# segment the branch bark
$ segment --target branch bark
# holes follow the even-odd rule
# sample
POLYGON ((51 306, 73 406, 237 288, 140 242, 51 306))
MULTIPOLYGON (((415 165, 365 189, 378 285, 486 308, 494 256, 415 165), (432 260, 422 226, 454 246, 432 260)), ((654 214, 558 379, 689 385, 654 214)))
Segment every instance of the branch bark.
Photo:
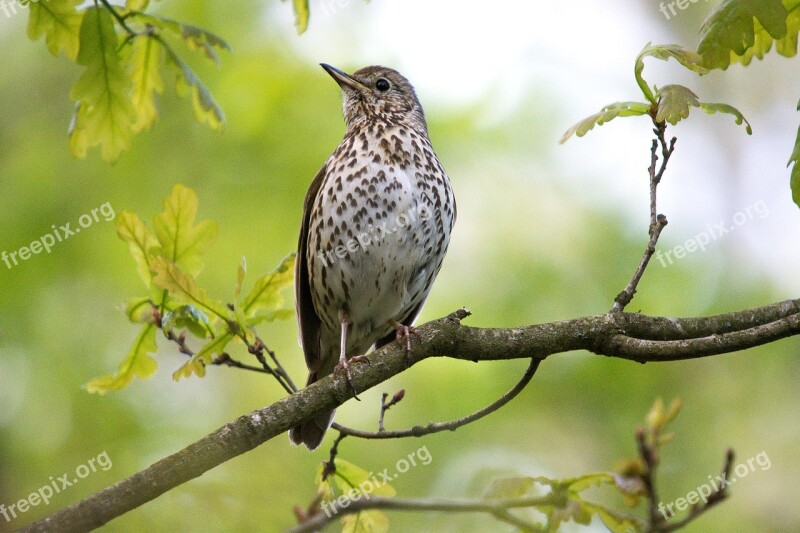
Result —
MULTIPOLYGON (((430 357, 446 357, 474 361, 506 360, 520 358, 542 360, 553 354, 578 350, 645 363, 691 359, 741 350, 800 334, 800 300, 788 300, 763 307, 704 318, 667 318, 625 313, 610 313, 557 322, 513 328, 475 328, 462 325, 461 320, 469 314, 465 309, 417 328, 422 342, 414 347, 412 364, 430 357)), ((275 403, 234 420, 178 452, 162 459, 145 469, 27 527, 21 531, 86 531, 96 528, 225 462, 287 431, 300 423, 337 407, 352 397, 352 391, 342 375, 328 377, 275 403)), ((406 351, 393 343, 372 354, 370 365, 358 365, 352 374, 357 390, 367 390, 407 369, 406 351)))

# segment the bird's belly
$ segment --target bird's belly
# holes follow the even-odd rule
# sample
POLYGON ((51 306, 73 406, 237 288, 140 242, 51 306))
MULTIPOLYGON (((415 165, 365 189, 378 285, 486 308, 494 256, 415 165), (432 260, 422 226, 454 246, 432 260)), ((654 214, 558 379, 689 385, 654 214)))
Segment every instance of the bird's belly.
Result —
POLYGON ((339 332, 342 315, 346 314, 351 324, 348 336, 348 350, 364 351, 391 330, 390 321, 401 321, 425 299, 444 256, 454 220, 454 202, 447 177, 428 144, 421 145, 419 139, 409 137, 401 141, 394 153, 387 153, 378 146, 369 144, 346 155, 357 161, 367 161, 360 165, 348 163, 335 153, 331 158, 340 161, 326 176, 315 201, 310 219, 307 255, 313 305, 327 335, 339 332))

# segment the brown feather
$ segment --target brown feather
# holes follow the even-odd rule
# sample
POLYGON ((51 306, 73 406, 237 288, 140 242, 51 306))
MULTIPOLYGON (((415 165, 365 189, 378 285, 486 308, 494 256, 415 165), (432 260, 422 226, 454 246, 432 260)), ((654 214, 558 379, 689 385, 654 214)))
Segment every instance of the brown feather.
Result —
POLYGON ((318 368, 320 360, 320 329, 321 321, 315 310, 312 299, 307 261, 308 233, 312 207, 324 178, 327 164, 324 164, 313 180, 305 197, 303 215, 299 239, 295 270, 296 311, 299 325, 299 339, 304 352, 307 366, 311 371, 318 368))

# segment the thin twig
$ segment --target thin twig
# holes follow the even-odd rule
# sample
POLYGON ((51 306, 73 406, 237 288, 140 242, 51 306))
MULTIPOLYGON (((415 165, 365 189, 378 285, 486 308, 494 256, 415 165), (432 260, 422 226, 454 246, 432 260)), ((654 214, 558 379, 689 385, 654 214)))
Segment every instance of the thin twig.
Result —
POLYGON ((139 34, 131 29, 127 24, 124 18, 116 11, 115 6, 113 6, 106 0, 99 0, 103 5, 111 14, 125 31, 131 36, 135 36, 139 34))
POLYGON ((388 394, 384 392, 382 395, 381 404, 381 408, 379 420, 379 425, 378 432, 385 432, 384 422, 385 414, 390 408, 398 403, 402 400, 405 395, 405 390, 401 389, 394 394, 391 400, 387 402, 388 394))
POLYGON ((632 278, 623 291, 616 296, 611 312, 622 312, 634 297, 637 287, 652 256, 655 252, 657 242, 662 231, 668 222, 666 216, 657 213, 657 188, 660 183, 674 149, 677 138, 673 137, 668 145, 665 137, 666 123, 662 121, 658 122, 653 119, 656 138, 652 141, 651 150, 651 163, 648 169, 650 180, 650 209, 649 240, 642 258, 632 278), (657 170, 658 157, 657 152, 659 145, 661 149, 661 164, 657 170))
POLYGON ((367 432, 342 426, 337 423, 332 424, 333 428, 342 433, 355 437, 367 439, 390 439, 395 438, 418 437, 444 431, 452 431, 492 413, 506 404, 520 393, 532 379, 541 361, 540 359, 531 359, 529 366, 518 383, 497 400, 483 408, 469 415, 447 422, 430 423, 424 426, 415 426, 406 430, 390 431, 367 432))
POLYGON ((726 455, 722 473, 723 480, 719 487, 706 499, 705 503, 694 505, 687 516, 680 520, 672 523, 663 523, 651 529, 651 533, 667 533, 681 529, 691 522, 698 518, 714 506, 725 500, 729 495, 728 488, 730 481, 730 476, 735 455, 733 449, 728 449, 726 455))
POLYGON ((219 366, 224 366, 262 373, 270 374, 264 368, 246 364, 234 359, 227 353, 223 352, 213 359, 212 364, 219 366))
MULTIPOLYGON (((659 500, 655 482, 655 473, 659 461, 657 452, 650 443, 647 442, 644 429, 639 428, 636 433, 636 437, 639 454, 644 464, 645 469, 641 476, 643 482, 646 490, 649 504, 648 506, 649 522, 652 527, 656 527, 664 521, 665 517, 659 512, 658 507, 659 500)), ((658 435, 655 435, 654 439, 658 439, 658 435)))
MULTIPOLYGON (((561 507, 567 503, 562 495, 553 493, 542 496, 528 496, 516 498, 479 500, 408 499, 374 496, 367 498, 341 500, 343 505, 339 503, 339 499, 333 501, 324 512, 320 512, 310 518, 305 522, 290 529, 288 533, 306 533, 320 530, 329 523, 346 514, 352 514, 371 509, 413 511, 464 512, 475 512, 491 514, 506 521, 513 516, 508 513, 509 509, 545 506, 552 506, 561 507)), ((544 531, 539 527, 515 518, 514 525, 523 526, 530 531, 544 531)))
POLYGON ((257 337, 257 341, 260 342, 264 349, 270 357, 274 363, 276 372, 285 380, 292 392, 297 392, 299 389, 293 381, 284 367, 280 364, 274 351, 269 348, 263 341, 260 337, 257 337))
POLYGON ((335 459, 338 454, 338 447, 342 440, 348 436, 340 432, 333 445, 330 450, 330 454, 328 462, 323 462, 324 468, 323 466, 322 479, 323 481, 336 472, 335 459))

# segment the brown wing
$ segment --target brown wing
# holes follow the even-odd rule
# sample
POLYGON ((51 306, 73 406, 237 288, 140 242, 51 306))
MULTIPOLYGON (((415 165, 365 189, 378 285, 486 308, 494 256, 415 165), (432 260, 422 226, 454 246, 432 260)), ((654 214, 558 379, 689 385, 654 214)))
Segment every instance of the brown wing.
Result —
POLYGON ((299 330, 299 339, 304 351, 306 362, 310 371, 314 370, 319 366, 320 350, 320 333, 321 321, 314 308, 311 293, 307 258, 308 238, 311 213, 325 174, 327 164, 325 164, 314 178, 305 197, 303 215, 299 238, 295 272, 296 311, 299 330))

